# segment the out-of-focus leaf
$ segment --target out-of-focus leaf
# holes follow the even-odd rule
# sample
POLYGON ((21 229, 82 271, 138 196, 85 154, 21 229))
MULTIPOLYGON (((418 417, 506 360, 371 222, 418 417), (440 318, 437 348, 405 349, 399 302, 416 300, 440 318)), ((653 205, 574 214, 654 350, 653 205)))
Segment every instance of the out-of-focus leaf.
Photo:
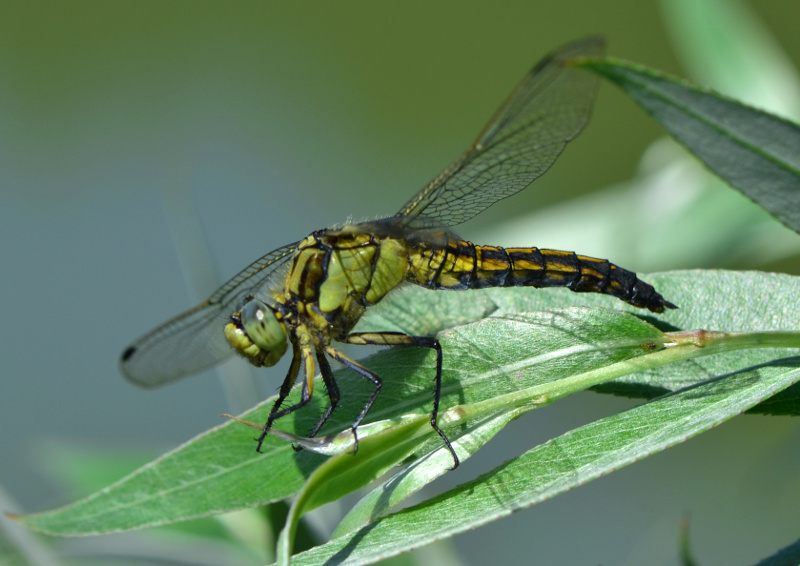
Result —
POLYGON ((798 540, 769 557, 759 562, 754 566, 795 566, 800 563, 800 540, 798 540))

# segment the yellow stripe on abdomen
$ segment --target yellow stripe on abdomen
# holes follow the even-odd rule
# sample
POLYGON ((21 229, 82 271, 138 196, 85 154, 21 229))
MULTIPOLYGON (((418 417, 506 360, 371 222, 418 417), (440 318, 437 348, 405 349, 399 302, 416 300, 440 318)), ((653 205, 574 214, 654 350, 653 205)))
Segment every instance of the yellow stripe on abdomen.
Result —
POLYGON ((612 295, 638 307, 645 307, 657 313, 672 305, 664 300, 650 285, 638 278, 636 274, 615 265, 606 260, 565 251, 534 248, 507 248, 475 245, 470 242, 449 238, 446 245, 425 248, 421 246, 411 252, 411 281, 429 288, 458 290, 472 288, 527 286, 540 288, 547 287, 566 287, 575 292, 593 292, 612 295))

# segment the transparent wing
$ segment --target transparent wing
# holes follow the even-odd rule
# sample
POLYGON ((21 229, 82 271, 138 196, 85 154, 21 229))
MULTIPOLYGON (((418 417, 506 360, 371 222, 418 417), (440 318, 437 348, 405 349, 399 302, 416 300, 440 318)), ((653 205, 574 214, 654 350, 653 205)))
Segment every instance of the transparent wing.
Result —
POLYGON ((605 48, 601 37, 589 37, 569 44, 554 52, 534 67, 495 115, 471 147, 416 195, 398 212, 398 216, 415 217, 424 215, 428 222, 445 226, 453 226, 470 219, 496 202, 519 192, 544 173, 551 166, 566 144, 579 134, 589 119, 599 82, 594 74, 567 65, 572 58, 601 56, 605 48))
MULTIPOLYGON (((525 78, 479 136, 472 147, 418 193, 394 217, 374 228, 404 234, 410 229, 453 226, 470 219, 497 201, 519 192, 547 170, 563 149, 564 145, 580 132, 588 120, 599 82, 592 74, 568 66, 566 62, 574 57, 602 55, 603 41, 599 38, 588 38, 565 46, 540 62, 525 78)), ((256 261, 216 291, 207 301, 161 325, 132 344, 122 355, 120 370, 130 380, 144 387, 156 386, 205 369, 234 354, 223 334, 224 325, 244 297, 258 294, 296 249, 296 243, 278 249, 256 261)))
POLYGON ((223 334, 224 325, 241 300, 247 296, 256 294, 265 286, 272 275, 290 258, 298 243, 293 243, 275 250, 259 259, 234 277, 211 295, 207 301, 159 326, 133 343, 122 355, 119 368, 126 378, 140 386, 151 387, 172 381, 207 368, 221 361, 234 353, 223 334))

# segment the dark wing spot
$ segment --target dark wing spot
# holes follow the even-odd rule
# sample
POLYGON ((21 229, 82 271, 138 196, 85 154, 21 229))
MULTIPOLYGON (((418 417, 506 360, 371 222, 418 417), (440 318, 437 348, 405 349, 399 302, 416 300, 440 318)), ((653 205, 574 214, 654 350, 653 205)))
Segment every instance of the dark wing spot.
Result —
POLYGON ((130 359, 137 350, 138 349, 134 346, 130 346, 122 353, 121 360, 124 362, 130 359))

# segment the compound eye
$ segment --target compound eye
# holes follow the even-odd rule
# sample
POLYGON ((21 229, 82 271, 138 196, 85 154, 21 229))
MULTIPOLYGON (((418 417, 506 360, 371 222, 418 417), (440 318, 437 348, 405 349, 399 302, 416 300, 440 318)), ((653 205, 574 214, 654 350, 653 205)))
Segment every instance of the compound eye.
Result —
POLYGON ((243 329, 251 341, 265 352, 269 354, 269 358, 274 359, 273 364, 284 354, 287 348, 287 334, 285 325, 276 317, 275 312, 260 300, 252 299, 244 305, 241 311, 241 320, 243 329))

